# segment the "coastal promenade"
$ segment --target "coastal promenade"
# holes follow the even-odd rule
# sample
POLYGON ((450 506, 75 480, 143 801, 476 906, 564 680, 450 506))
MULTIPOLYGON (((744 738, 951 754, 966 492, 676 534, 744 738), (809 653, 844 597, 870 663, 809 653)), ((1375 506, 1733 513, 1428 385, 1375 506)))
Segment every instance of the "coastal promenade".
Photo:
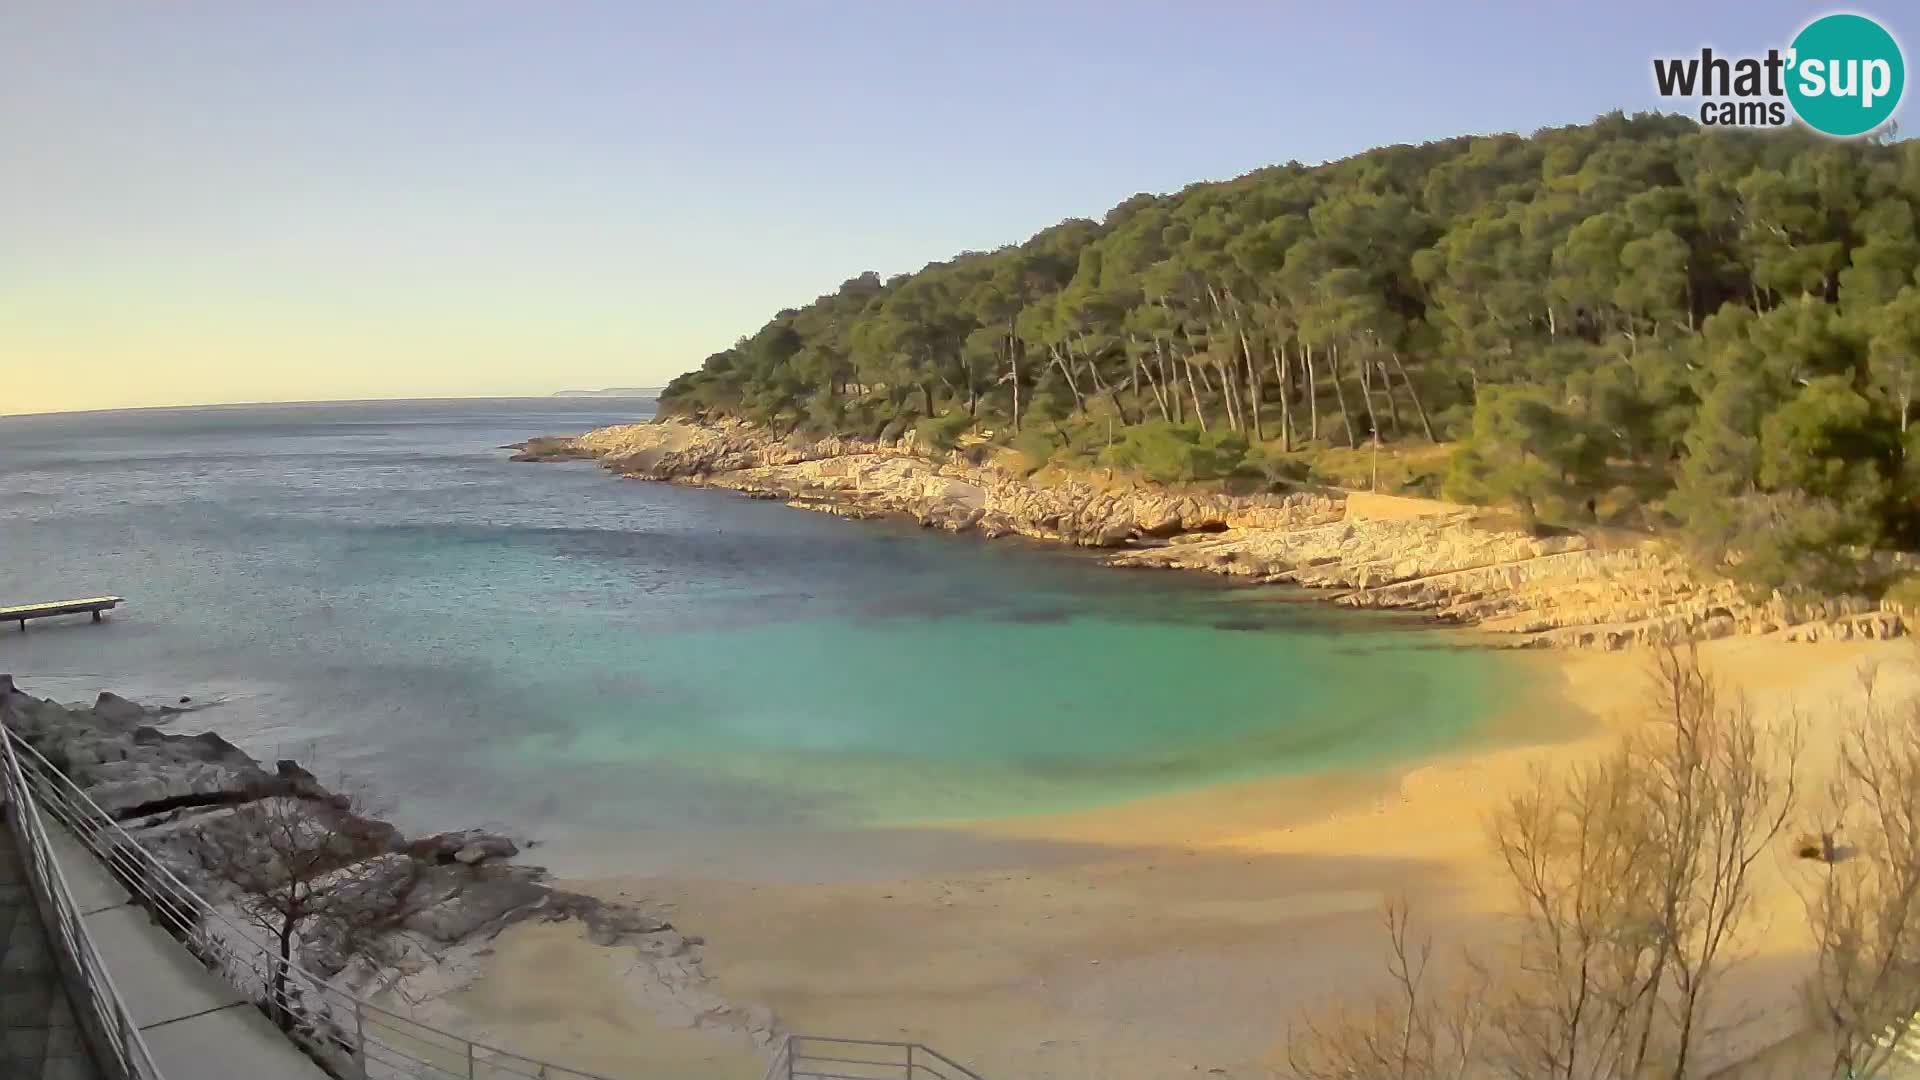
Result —
POLYGON ((72 1004, 63 985, 50 939, 42 922, 18 847, 9 830, 0 827, 0 1076, 25 1080, 95 1080, 99 1072, 82 1039, 72 1004))
MULTIPOLYGON (((193 959, 175 940, 163 933, 85 849, 57 829, 51 833, 55 854, 86 931, 101 952, 160 1079, 239 1075, 270 1080, 326 1080, 324 1073, 277 1031, 255 1006, 193 959)), ((60 975, 56 954, 34 902, 17 846, 9 830, 0 829, 0 1076, 29 1080, 93 1080, 106 1075, 97 1068, 60 975)))
POLYGON ((209 1077, 248 1077, 260 1080, 326 1080, 326 1074, 281 1033, 242 993, 206 968, 132 899, 94 854, 41 809, 21 767, 11 735, 0 728, 0 795, 6 810, 0 832, 0 1076, 45 1080, 93 1080, 97 1077, 157 1080, 209 1077))
POLYGON ((328 1080, 324 1072, 271 1024, 265 1014, 232 985, 209 970, 157 924, 86 848, 57 826, 51 832, 56 857, 78 907, 86 932, 101 952, 155 1066, 166 1080, 197 1077, 256 1077, 260 1080, 328 1080))

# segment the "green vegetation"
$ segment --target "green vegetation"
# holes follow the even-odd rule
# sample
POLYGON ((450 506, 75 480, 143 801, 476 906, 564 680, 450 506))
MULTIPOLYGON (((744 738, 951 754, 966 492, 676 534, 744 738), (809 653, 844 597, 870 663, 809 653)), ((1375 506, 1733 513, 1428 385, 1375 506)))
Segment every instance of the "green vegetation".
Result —
POLYGON ((1582 126, 1379 149, 1319 167, 1285 164, 1164 196, 1134 195, 1096 221, 1071 219, 995 252, 970 252, 885 281, 869 271, 803 308, 789 310, 666 388, 667 412, 741 416, 779 428, 895 437, 910 429, 938 448, 978 426, 1031 465, 1130 467, 1161 481, 1205 481, 1235 474, 1274 484, 1314 477, 1323 464, 1372 484, 1375 467, 1416 489, 1507 506, 1536 521, 1679 528, 1707 563, 1761 587, 1880 588, 1874 549, 1914 545, 1920 474, 1907 455, 1920 343, 1920 145, 1834 142, 1796 133, 1702 129, 1683 117, 1612 114, 1582 126), (1455 441, 1452 461, 1435 464, 1416 451, 1455 441))
POLYGON ((1213 480, 1230 476, 1243 465, 1248 451, 1248 441, 1233 431, 1202 431, 1161 420, 1151 420, 1126 429, 1120 440, 1104 455, 1111 464, 1138 469, 1156 482, 1167 483, 1213 480))

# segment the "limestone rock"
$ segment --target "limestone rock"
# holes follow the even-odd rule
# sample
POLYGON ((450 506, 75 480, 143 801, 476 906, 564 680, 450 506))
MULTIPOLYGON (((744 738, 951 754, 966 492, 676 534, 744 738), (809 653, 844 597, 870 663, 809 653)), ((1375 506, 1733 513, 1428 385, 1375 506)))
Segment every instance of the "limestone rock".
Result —
POLYGON ((1506 634, 1515 646, 1618 648, 1750 633, 1780 633, 1794 641, 1905 634, 1906 616, 1857 597, 1753 600, 1726 582, 1704 578, 1656 540, 1596 543, 1581 535, 1541 536, 1482 523, 1480 511, 1423 500, 1310 492, 1241 496, 1108 486, 1079 475, 1044 484, 983 464, 915 453, 910 439, 896 445, 846 438, 781 437, 740 421, 672 421, 601 428, 567 443, 622 475, 718 487, 856 518, 896 513, 930 527, 994 538, 1017 534, 1112 552, 1111 566, 1186 569, 1325 590, 1347 607, 1419 611, 1436 620, 1506 634))
MULTIPOLYGON (((633 907, 609 903, 588 895, 557 891, 545 910, 550 919, 577 919, 587 927, 590 940, 602 945, 615 945, 634 938, 675 930, 672 924, 633 907)), ((704 939, 686 938, 680 940, 687 945, 704 945, 704 939)))
POLYGON ((411 842, 406 850, 414 857, 429 862, 442 864, 456 861, 470 865, 489 859, 501 859, 510 858, 518 854, 519 849, 509 837, 478 830, 466 830, 429 836, 411 842))
POLYGON ((401 925, 436 941, 451 944, 514 915, 524 915, 547 898, 549 890, 521 872, 496 873, 460 865, 431 867, 416 880, 402 903, 409 912, 401 925))
POLYGON ((92 710, 96 717, 109 723, 118 724, 131 724, 143 722, 148 718, 148 711, 137 704, 110 692, 103 691, 98 696, 92 710))
POLYGON ((389 823, 354 813, 349 799, 331 791, 294 760, 278 760, 271 772, 215 733, 173 735, 145 724, 157 711, 104 694, 105 708, 70 708, 20 692, 8 676, 0 676, 0 722, 68 775, 181 881, 212 904, 236 908, 248 899, 238 882, 249 876, 272 880, 282 873, 272 848, 255 843, 239 809, 269 799, 309 805, 313 813, 331 816, 327 853, 333 868, 314 883, 331 900, 329 916, 309 919, 295 935, 300 963, 317 975, 357 989, 378 989, 408 978, 428 986, 455 987, 482 940, 515 921, 543 913, 550 918, 578 918, 594 941, 633 948, 659 983, 693 994, 704 981, 695 944, 649 911, 553 889, 540 868, 509 863, 519 850, 508 837, 479 830, 454 831, 409 841, 389 823))

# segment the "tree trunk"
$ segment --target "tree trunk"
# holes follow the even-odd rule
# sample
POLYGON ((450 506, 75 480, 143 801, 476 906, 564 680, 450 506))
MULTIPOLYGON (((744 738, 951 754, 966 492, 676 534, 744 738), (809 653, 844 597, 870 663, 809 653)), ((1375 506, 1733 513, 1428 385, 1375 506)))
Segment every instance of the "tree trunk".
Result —
POLYGON ((1153 366, 1146 364, 1143 358, 1136 356, 1134 362, 1136 375, 1144 374, 1146 381, 1164 420, 1171 423, 1173 419, 1163 389, 1155 376, 1153 366))
POLYGON ((1075 412, 1083 411, 1083 400, 1069 365, 1063 357, 1058 346, 1050 344, 1048 348, 1052 361, 1062 373, 1068 385, 1072 396, 1074 400, 1075 412))
POLYGON ((1167 392, 1171 398, 1172 412, 1172 423, 1184 423, 1184 401, 1178 393, 1178 373, 1170 368, 1163 341, 1157 337, 1154 340, 1155 353, 1160 369, 1160 382, 1166 386, 1167 392))
POLYGON ((1667 964, 1665 955, 1667 947, 1664 940, 1654 960, 1652 977, 1647 989, 1646 997, 1647 1003, 1630 1075, 1644 1075, 1644 1069, 1655 1024, 1655 1012, 1660 1006, 1660 992, 1667 964))
POLYGON ((1908 431, 1912 404, 1913 376, 1911 358, 1902 361, 1898 383, 1898 391, 1900 418, 1900 430, 1903 437, 1899 456, 1905 457, 1904 437, 1908 431))
POLYGON ((1394 438, 1400 438, 1402 431, 1400 424, 1400 396, 1394 393, 1394 375, 1386 370, 1386 361, 1376 358, 1373 364, 1380 372, 1380 392, 1386 393, 1386 422, 1394 426, 1394 438))
POLYGON ((1017 354, 1010 353, 1009 358, 1011 373, 1010 385, 1012 394, 1010 424, 1012 432, 1017 435, 1020 430, 1020 374, 1017 354))
POLYGON ((1270 346, 1276 372, 1281 408, 1281 435, 1283 452, 1291 453, 1293 449, 1293 428, 1290 387, 1288 381, 1289 373, 1285 359, 1284 346, 1270 346))
POLYGON ((1017 435, 1020 430, 1020 369, 1019 365, 1020 351, 1018 339, 1014 331, 1014 322, 1010 319, 1008 325, 1008 354, 1011 376, 1012 411, 1010 421, 1012 432, 1017 435))
POLYGON ((1207 430, 1207 423, 1199 394, 1194 381, 1194 367, 1190 357, 1183 357, 1182 362, 1185 368, 1188 386, 1193 402, 1196 419, 1203 432, 1207 430))
POLYGON ((1109 387, 1102 382, 1096 365, 1092 358, 1083 356, 1083 360, 1089 371, 1096 393, 1103 394, 1108 397, 1122 424, 1130 424, 1134 421, 1129 417, 1118 395, 1117 387, 1109 387))
POLYGON ((1357 439, 1341 380, 1340 352, 1337 343, 1330 346, 1330 377, 1336 392, 1336 397, 1347 439, 1350 449, 1357 449, 1357 439))
POLYGON ((1380 427, 1371 390, 1371 365, 1364 355, 1356 361, 1360 369, 1359 380, 1372 434, 1377 443, 1380 427))
POLYGON ((1261 415, 1261 378, 1245 332, 1241 330, 1239 334, 1245 358, 1248 383, 1248 406, 1254 442, 1264 441, 1264 431, 1261 415))
POLYGON ((1377 359, 1373 362, 1382 378, 1382 389, 1389 406, 1389 421, 1394 437, 1399 438, 1403 432, 1402 421, 1397 398, 1392 385, 1391 376, 1386 367, 1386 362, 1377 359))
POLYGON ((1232 366, 1215 357, 1214 363, 1221 379, 1220 393, 1229 431, 1238 431, 1242 426, 1238 415, 1237 404, 1238 388, 1232 366))
POLYGON ((1413 404, 1426 436, 1430 442, 1437 442, 1429 417, 1396 351, 1392 351, 1390 355, 1413 404))
POLYGON ((919 384, 925 407, 925 414, 928 419, 935 417, 935 406, 930 383, 924 381, 919 384))
POLYGON ((1210 397, 1215 392, 1213 384, 1205 365, 1193 365, 1190 356, 1187 360, 1190 371, 1197 373, 1201 386, 1210 397))
POLYGON ((282 919, 278 940, 279 954, 272 981, 269 1001, 275 1023, 285 1032, 292 1028, 293 1016, 286 999, 286 985, 290 964, 291 942, 296 920, 292 915, 285 915, 282 919))
POLYGON ((1317 384, 1311 349, 1303 343, 1301 347, 1301 353, 1304 359, 1306 381, 1305 388, 1310 410, 1310 440, 1318 440, 1319 434, 1317 384))

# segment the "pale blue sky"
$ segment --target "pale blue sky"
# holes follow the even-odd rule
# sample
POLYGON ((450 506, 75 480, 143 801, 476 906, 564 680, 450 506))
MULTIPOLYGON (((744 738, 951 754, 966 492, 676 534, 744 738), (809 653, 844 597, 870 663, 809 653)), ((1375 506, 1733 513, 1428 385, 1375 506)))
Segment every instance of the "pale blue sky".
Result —
MULTIPOLYGON (((1608 108, 1654 108, 1649 60, 1710 45, 1735 53, 1778 45, 1826 6, 1784 3, 965 3, 619 4, 495 2, 113 4, 12 0, 0 15, 0 412, 210 401, 548 392, 559 388, 658 384, 766 320, 865 269, 899 273, 959 250, 1010 243, 1068 215, 1096 216, 1127 194, 1228 177, 1290 157, 1313 162, 1388 143, 1583 121, 1608 108)), ((1911 7, 1863 6, 1907 41, 1911 7)))

